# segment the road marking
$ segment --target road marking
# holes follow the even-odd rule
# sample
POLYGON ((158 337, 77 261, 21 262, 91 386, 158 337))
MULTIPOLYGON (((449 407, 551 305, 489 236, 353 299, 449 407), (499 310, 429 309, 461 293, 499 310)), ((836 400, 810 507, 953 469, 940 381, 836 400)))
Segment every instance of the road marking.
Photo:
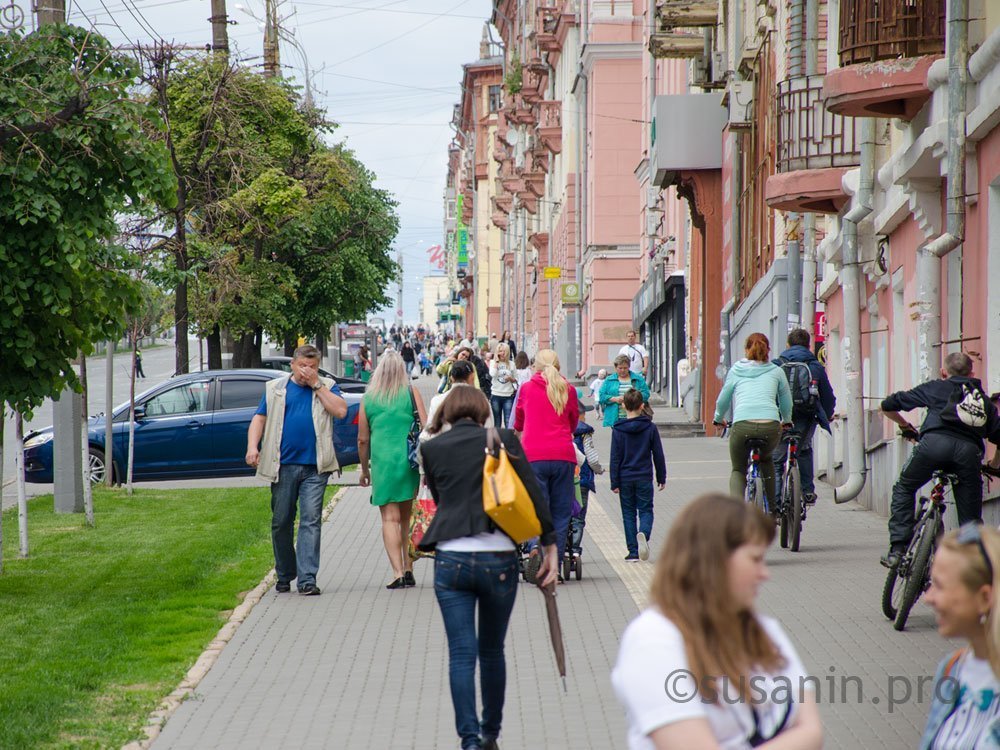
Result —
POLYGON ((621 527, 614 524, 598 500, 592 496, 588 501, 586 531, 590 538, 597 546, 609 564, 622 581, 640 612, 648 605, 648 595, 654 566, 648 562, 626 563, 623 558, 624 541, 621 527))

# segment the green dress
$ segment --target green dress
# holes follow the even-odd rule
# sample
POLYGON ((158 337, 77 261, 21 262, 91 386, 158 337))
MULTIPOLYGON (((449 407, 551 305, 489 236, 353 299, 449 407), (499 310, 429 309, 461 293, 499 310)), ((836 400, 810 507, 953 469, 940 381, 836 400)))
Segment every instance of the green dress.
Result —
POLYGON ((371 433, 370 464, 372 492, 371 505, 381 506, 389 503, 413 500, 419 484, 419 472, 411 468, 407 456, 407 437, 413 418, 413 411, 408 388, 404 390, 390 401, 379 401, 366 392, 363 402, 371 433))

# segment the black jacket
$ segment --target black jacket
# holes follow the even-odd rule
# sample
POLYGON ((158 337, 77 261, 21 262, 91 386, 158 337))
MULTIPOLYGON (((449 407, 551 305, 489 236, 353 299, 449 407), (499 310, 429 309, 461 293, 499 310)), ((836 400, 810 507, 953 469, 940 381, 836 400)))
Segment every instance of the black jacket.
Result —
POLYGON ((817 413, 817 421, 821 427, 830 432, 830 421, 834 416, 836 404, 836 398, 825 369, 812 352, 806 346, 796 345, 788 348, 780 354, 778 358, 772 361, 780 367, 783 361, 790 362, 803 362, 808 366, 814 380, 816 380, 819 393, 820 408, 817 413))
POLYGON ((623 482, 652 482, 655 468, 656 483, 661 485, 666 483, 666 469, 661 438, 657 428, 648 416, 640 416, 620 421, 613 425, 611 445, 610 470, 611 490, 619 489, 623 482))
MULTIPOLYGON (((922 407, 927 408, 924 420, 920 427, 921 434, 939 432, 975 443, 982 449, 984 445, 982 440, 972 432, 960 429, 941 420, 940 416, 957 384, 970 383, 982 389, 979 379, 968 377, 954 376, 947 379, 942 379, 925 382, 910 390, 897 392, 890 395, 881 402, 882 411, 903 412, 922 407)), ((1000 445, 1000 420, 987 395, 985 402, 988 413, 989 440, 995 444, 1000 445)))
MULTIPOLYGON (((420 448, 427 484, 437 505, 437 511, 419 546, 424 551, 432 551, 439 542, 493 531, 497 529, 483 509, 482 485, 487 441, 487 430, 471 420, 463 419, 454 424, 450 430, 423 443, 420 448)), ((520 442, 512 431, 503 429, 499 431, 513 465, 531 498, 542 528, 541 543, 545 545, 556 543, 556 536, 547 502, 531 468, 526 459, 520 442)))

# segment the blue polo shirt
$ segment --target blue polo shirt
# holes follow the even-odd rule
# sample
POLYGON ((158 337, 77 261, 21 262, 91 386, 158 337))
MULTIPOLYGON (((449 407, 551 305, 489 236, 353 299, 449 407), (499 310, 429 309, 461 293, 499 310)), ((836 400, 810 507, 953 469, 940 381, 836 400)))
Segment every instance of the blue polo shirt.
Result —
MULTIPOLYGON (((286 387, 284 424, 282 432, 279 461, 281 465, 294 464, 312 466, 317 465, 316 444, 316 436, 312 416, 312 403, 313 393, 311 387, 298 385, 294 380, 289 379, 286 387)), ((266 393, 254 414, 267 416, 266 393)), ((335 395, 342 395, 336 382, 330 389, 335 395)))

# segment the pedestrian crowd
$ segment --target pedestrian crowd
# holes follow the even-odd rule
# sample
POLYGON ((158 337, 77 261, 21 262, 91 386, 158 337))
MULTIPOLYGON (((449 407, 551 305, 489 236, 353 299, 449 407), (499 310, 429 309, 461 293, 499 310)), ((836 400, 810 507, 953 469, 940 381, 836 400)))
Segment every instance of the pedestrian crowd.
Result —
MULTIPOLYGON (((595 475, 607 471, 621 510, 625 563, 647 561, 654 541, 654 493, 667 487, 666 457, 649 402, 649 355, 632 330, 609 369, 600 369, 586 390, 571 386, 553 349, 540 349, 532 356, 517 347, 508 332, 481 338, 394 327, 379 338, 380 353, 373 368, 368 350, 359 351, 358 367, 371 373, 358 418, 361 486, 371 488, 371 504, 380 508, 382 538, 392 576, 385 587, 396 592, 415 586, 413 559, 434 556, 434 588, 448 646, 450 692, 462 750, 499 748, 507 680, 504 645, 520 578, 549 591, 582 561, 587 509, 596 491, 595 475), (610 429, 610 456, 600 457, 586 413, 595 410, 602 429, 610 429), (438 390, 426 407, 411 378, 436 373, 438 390), (481 711, 477 709, 475 674, 478 667, 481 711)), ((757 332, 745 340, 744 356, 729 369, 715 408, 714 422, 729 429, 730 495, 704 494, 679 511, 655 557, 648 607, 627 626, 610 680, 626 714, 630 750, 752 747, 810 749, 823 747, 823 729, 815 693, 807 689, 791 695, 770 689, 782 682, 799 685, 809 673, 782 624, 755 608, 760 588, 770 578, 765 556, 776 535, 776 515, 740 499, 746 491, 750 447, 759 446, 765 498, 779 498, 787 454, 782 437, 795 430, 801 494, 807 506, 816 503, 812 442, 817 427, 830 431, 837 402, 824 368, 811 350, 808 331, 791 330, 784 350, 773 359, 768 338, 757 332), (685 674, 691 685, 664 685, 665 678, 685 674)), ((947 677, 953 690, 936 691, 920 746, 929 750, 996 747, 1000 730, 1000 579, 1000 532, 981 526, 982 491, 978 480, 984 437, 1000 445, 1000 420, 990 402, 984 426, 972 434, 946 417, 983 391, 966 355, 949 355, 941 380, 887 397, 882 410, 921 440, 893 492, 889 565, 898 564, 913 531, 914 493, 943 462, 969 474, 969 484, 957 496, 961 528, 944 536, 933 562, 927 601, 936 613, 939 633, 962 646, 939 665, 935 685, 947 677), (919 406, 928 410, 919 434, 899 413, 919 406)), ((330 422, 347 411, 336 384, 317 375, 318 352, 308 345, 295 351, 291 376, 270 382, 248 434, 247 460, 271 486, 277 591, 288 592, 293 579, 305 596, 321 593, 316 585, 323 489, 336 465, 330 422), (296 507, 300 515, 297 549, 292 544, 296 507)))

